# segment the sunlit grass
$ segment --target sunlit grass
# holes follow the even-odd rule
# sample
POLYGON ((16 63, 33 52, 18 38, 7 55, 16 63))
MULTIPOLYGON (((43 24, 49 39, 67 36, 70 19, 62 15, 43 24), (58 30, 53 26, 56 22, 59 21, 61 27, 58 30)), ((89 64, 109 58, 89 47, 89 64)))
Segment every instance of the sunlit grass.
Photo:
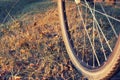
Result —
MULTIPOLYGON (((13 18, 13 20, 8 22, 7 23, 2 25, 0 31, 1 34, 0 39, 0 47, 1 45, 0 52, 0 70, 3 72, 0 72, 0 79, 23 80, 29 79, 38 80, 47 79, 51 80, 56 79, 76 79, 80 78, 80 76, 77 72, 72 65, 68 56, 62 39, 59 21, 58 12, 56 7, 55 6, 57 5, 52 5, 51 8, 46 9, 49 6, 43 5, 39 6, 39 3, 36 3, 29 6, 26 7, 28 8, 23 9, 23 14, 17 15, 18 16, 22 16, 19 18, 13 18), (38 7, 41 10, 42 7, 46 7, 46 8, 42 8, 46 10, 47 11, 42 10, 44 11, 39 11, 38 7), (32 6, 32 5, 37 5, 33 7, 32 6), (34 9, 33 10, 33 11, 30 10, 34 9), (27 11, 28 9, 28 13, 27 11)), ((50 6, 51 4, 52 3, 48 3, 49 5, 50 6)), ((12 18, 9 15, 10 19, 12 18)))

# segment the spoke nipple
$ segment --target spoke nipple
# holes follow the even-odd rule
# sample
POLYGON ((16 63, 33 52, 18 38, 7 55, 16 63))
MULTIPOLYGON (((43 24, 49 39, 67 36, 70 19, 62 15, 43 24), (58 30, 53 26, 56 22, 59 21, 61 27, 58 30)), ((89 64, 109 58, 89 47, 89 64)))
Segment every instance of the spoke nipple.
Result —
POLYGON ((76 4, 79 4, 80 2, 80 0, 75 0, 76 4))

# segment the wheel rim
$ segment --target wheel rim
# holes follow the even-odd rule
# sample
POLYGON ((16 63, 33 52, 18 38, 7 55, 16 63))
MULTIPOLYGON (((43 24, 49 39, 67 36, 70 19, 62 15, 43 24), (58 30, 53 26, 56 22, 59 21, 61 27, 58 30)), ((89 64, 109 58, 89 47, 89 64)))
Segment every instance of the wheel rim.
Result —
MULTIPOLYGON (((115 45, 116 41, 118 37, 119 32, 119 28, 113 27, 116 26, 119 22, 120 24, 120 20, 107 13, 104 7, 106 7, 105 4, 106 3, 95 3, 95 4, 91 6, 90 3, 85 0, 86 1, 82 2, 82 5, 77 3, 77 8, 74 2, 71 3, 75 5, 68 5, 70 4, 65 5, 69 7, 69 9, 66 9, 67 19, 69 28, 68 32, 70 33, 70 38, 72 45, 73 48, 75 52, 75 55, 77 55, 77 57, 82 65, 88 69, 93 70, 97 69, 103 65, 111 54, 115 45), (109 28, 104 24, 107 20, 108 21, 110 28, 109 28), (78 21, 80 21, 80 17, 82 23, 78 24, 77 20, 78 21), (97 10, 98 7, 101 7, 101 11, 97 10), (112 19, 115 24, 116 22, 116 25, 111 22, 112 19), (84 12, 80 12, 80 10, 83 11, 85 11, 84 12), (85 13, 86 12, 90 14, 89 15, 85 13), (76 8, 79 10, 77 11, 76 12, 76 8), (105 31, 109 30, 108 33, 105 31), (76 26, 74 25, 80 25, 78 26, 80 27, 76 26), (80 29, 81 31, 80 33, 79 31, 80 29), (84 27, 81 27, 79 26, 83 26, 84 27), (80 35, 84 34, 83 35, 83 36, 80 35), (72 6, 73 8, 70 7, 72 6), (100 26, 102 25, 103 27, 100 26), (97 9, 96 7, 97 5, 97 9), (78 18, 79 16, 79 20, 78 18), (79 34, 77 33, 79 32, 79 34), (77 40, 76 38, 77 36, 77 40), (81 45, 82 43, 82 47, 81 45), (71 13, 73 14, 70 14, 71 13), (92 16, 89 16, 90 15, 92 16), (113 33, 110 33, 111 32, 113 33), (78 47, 79 46, 81 47, 78 47), (80 54, 81 53, 83 54, 80 54), (93 53, 95 54, 92 54, 93 53), (99 55, 101 56, 98 56, 99 55)), ((110 7, 111 6, 107 7, 110 8, 110 7)), ((119 9, 118 7, 117 9, 119 9)))

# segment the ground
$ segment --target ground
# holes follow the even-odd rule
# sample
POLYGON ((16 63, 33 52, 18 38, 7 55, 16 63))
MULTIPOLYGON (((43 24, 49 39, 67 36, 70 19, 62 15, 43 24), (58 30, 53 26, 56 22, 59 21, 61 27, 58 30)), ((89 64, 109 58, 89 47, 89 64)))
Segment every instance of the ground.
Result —
MULTIPOLYGON (((12 2, 10 4, 4 5, 5 1, 3 0, 3 2, 0 2, 0 11, 2 11, 0 14, 1 19, 0 20, 0 71, 0 80, 66 80, 82 80, 83 76, 77 71, 71 62, 67 53, 62 37, 61 33, 60 24, 57 6, 56 2, 52 3, 48 0, 49 2, 44 2, 44 0, 38 0, 42 2, 32 2, 32 0, 24 2, 24 0, 21 0, 18 5, 15 5, 15 6, 11 12, 9 12, 12 2), (7 18, 5 20, 5 18, 7 14, 8 14, 7 18), (2 15, 5 14, 4 16, 2 15)), ((78 16, 75 11, 76 11, 75 6, 76 5, 69 5, 69 9, 66 10, 69 12, 67 15, 71 16, 71 17, 73 21, 70 22, 70 27, 71 33, 74 33, 73 28, 79 29, 75 27, 72 26, 77 26, 74 24, 78 21, 74 20, 74 19, 78 16), (74 15, 68 11, 71 11, 75 12, 74 15)), ((82 37, 78 34, 75 33, 77 36, 82 37)), ((112 12, 114 13, 111 8, 110 8, 112 12)), ((91 22, 91 20, 88 21, 91 22)), ((55 1, 57 0, 52 0, 55 1)))
POLYGON ((9 25, 3 25, 2 23, 2 26, 0 30, 0 47, 1 45, 0 52, 0 79, 3 80, 57 80, 62 80, 66 79, 69 80, 80 79, 82 78, 80 73, 77 72, 71 62, 68 56, 62 39, 60 25, 59 20, 57 7, 56 9, 55 7, 41 13, 30 14, 26 14, 22 15, 23 16, 18 19, 12 19, 12 22, 9 23, 9 25))

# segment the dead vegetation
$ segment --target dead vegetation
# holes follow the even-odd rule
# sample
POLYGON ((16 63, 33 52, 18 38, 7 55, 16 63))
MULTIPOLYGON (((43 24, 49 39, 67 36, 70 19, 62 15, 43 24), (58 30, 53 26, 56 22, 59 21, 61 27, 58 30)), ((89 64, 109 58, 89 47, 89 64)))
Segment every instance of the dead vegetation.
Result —
POLYGON ((0 80, 62 80, 81 79, 80 74, 78 74, 72 65, 70 60, 68 57, 63 41, 61 36, 61 32, 60 27, 58 13, 57 9, 52 9, 42 14, 28 15, 23 18, 19 20, 16 20, 13 22, 6 28, 6 26, 0 29, 0 47, 1 45, 0 52, 0 80))

